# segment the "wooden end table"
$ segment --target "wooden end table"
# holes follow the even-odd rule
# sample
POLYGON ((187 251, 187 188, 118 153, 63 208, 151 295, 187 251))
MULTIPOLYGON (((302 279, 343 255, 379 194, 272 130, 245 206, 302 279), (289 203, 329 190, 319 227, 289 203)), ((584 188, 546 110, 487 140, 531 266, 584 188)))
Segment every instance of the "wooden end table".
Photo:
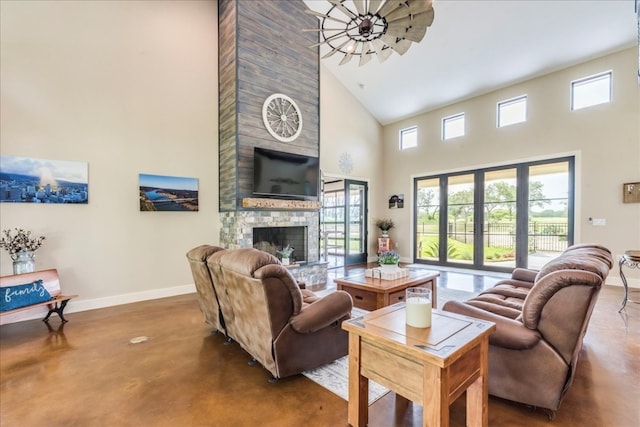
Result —
POLYGON ((398 303, 342 323, 342 328, 349 332, 349 385, 348 422, 353 427, 365 427, 368 422, 368 383, 370 379, 396 392, 397 398, 410 400, 423 406, 423 427, 449 427, 449 405, 466 391, 467 404, 466 408, 467 426, 478 427, 488 427, 488 337, 496 328, 494 323, 447 312, 433 311, 431 328, 414 328, 406 325, 405 303, 398 303))
POLYGON ((438 272, 423 270, 411 270, 409 276, 393 280, 384 280, 379 278, 367 277, 364 274, 351 277, 346 277, 334 280, 338 290, 343 290, 349 293, 353 297, 354 306, 369 311, 373 311, 398 302, 404 301, 405 289, 412 287, 422 287, 431 289, 432 293, 432 304, 435 309, 437 305, 437 278, 440 276, 438 272))

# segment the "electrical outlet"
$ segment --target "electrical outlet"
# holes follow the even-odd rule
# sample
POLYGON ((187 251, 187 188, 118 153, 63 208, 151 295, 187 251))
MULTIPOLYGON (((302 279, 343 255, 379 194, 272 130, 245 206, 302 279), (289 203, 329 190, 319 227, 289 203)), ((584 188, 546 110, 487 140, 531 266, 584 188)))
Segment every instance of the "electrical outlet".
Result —
POLYGON ((605 226, 606 224, 606 219, 600 218, 594 218, 592 221, 592 225, 595 226, 605 226))

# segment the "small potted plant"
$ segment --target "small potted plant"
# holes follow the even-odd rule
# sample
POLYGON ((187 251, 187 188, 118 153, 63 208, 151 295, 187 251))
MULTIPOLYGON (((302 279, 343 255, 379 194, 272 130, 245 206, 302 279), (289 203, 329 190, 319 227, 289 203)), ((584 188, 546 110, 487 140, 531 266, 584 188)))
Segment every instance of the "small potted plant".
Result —
POLYGON ((288 245, 281 250, 277 250, 276 252, 281 255, 282 264, 285 265, 289 265, 291 256, 295 249, 289 245, 288 245))
POLYGON ((378 219, 376 222, 376 226, 380 229, 382 233, 382 237, 388 237, 389 233, 389 230, 393 228, 394 224, 392 219, 378 219))
POLYGON ((12 230, 3 230, 4 235, 0 240, 0 248, 6 249, 9 253, 13 261, 13 268, 14 274, 21 274, 35 271, 35 263, 34 259, 36 250, 40 247, 45 239, 44 235, 36 238, 31 236, 31 231, 26 231, 23 229, 15 228, 16 235, 12 235, 12 230))
POLYGON ((387 251, 380 253, 378 260, 382 272, 395 272, 397 269, 399 261, 399 254, 394 250, 390 250, 392 251, 387 251))

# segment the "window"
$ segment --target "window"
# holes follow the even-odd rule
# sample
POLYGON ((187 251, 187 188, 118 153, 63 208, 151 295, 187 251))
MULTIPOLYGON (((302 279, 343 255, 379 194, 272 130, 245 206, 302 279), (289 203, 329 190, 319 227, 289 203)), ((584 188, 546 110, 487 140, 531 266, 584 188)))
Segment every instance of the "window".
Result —
POLYGON ((612 71, 573 81, 571 84, 571 111, 576 110, 604 103, 609 103, 611 100, 611 91, 612 85, 611 83, 612 71))
POLYGON ((400 130, 400 149, 402 150, 410 148, 417 147, 417 127, 411 127, 404 129, 400 130))
POLYGON ((442 139, 446 140, 466 135, 465 134, 465 116, 463 112, 459 114, 443 118, 442 121, 442 139))
POLYGON ((499 102, 497 109, 497 127, 503 127, 518 123, 524 122, 526 121, 527 105, 527 96, 525 95, 519 97, 499 102))

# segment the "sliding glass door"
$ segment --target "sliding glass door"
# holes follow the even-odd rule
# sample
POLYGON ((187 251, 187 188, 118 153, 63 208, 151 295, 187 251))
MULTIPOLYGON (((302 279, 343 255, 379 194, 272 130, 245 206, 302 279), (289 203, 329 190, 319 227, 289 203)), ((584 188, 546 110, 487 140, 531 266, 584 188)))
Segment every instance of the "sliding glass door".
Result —
POLYGON ((574 158, 569 158, 527 163, 418 178, 414 179, 415 207, 415 261, 420 262, 501 271, 509 271, 516 267, 538 268, 560 253, 573 242, 573 212, 574 158))
POLYGON ((516 222, 518 210, 517 197, 517 167, 487 171, 483 173, 484 183, 483 206, 483 226, 482 230, 483 244, 483 253, 482 262, 484 266, 505 267, 514 268, 516 264, 516 222))

